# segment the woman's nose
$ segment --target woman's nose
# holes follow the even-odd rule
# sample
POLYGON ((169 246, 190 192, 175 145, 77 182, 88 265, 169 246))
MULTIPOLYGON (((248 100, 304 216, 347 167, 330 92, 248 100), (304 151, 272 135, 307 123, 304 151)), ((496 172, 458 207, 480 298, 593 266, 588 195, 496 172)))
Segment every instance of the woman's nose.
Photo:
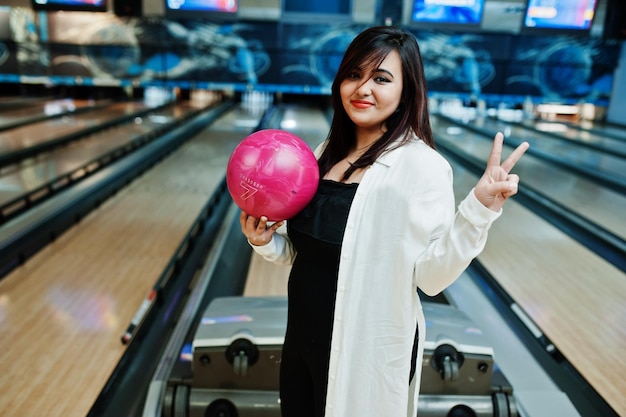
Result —
POLYGON ((371 84, 370 86, 371 79, 368 79, 359 86, 356 91, 358 95, 363 96, 368 96, 372 94, 371 84))

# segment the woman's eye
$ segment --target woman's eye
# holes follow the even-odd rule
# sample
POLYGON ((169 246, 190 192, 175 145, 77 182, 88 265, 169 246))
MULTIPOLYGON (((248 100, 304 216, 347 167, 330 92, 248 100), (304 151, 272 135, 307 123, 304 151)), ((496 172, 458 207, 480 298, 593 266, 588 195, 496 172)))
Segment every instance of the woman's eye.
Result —
POLYGON ((359 73, 353 72, 348 75, 349 80, 350 79, 359 79, 360 77, 359 73))
POLYGON ((380 76, 375 78, 375 81, 381 83, 385 83, 389 82, 389 79, 388 79, 384 77, 380 76))

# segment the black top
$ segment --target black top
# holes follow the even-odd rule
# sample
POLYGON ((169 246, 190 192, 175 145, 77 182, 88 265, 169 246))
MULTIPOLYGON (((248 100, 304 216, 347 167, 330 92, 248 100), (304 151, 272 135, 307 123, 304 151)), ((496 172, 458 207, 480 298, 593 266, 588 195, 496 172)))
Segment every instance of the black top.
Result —
POLYGON ((305 343, 309 348, 316 347, 328 349, 331 338, 340 251, 349 210, 359 183, 347 184, 329 180, 321 180, 315 195, 309 204, 298 214, 287 222, 288 234, 297 252, 295 260, 290 273, 288 287, 288 313, 287 336, 291 342, 305 343))

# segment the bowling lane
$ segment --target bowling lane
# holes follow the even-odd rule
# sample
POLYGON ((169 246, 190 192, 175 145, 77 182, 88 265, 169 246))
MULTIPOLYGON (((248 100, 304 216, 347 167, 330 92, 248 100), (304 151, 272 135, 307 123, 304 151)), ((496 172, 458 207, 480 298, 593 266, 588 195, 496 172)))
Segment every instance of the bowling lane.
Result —
MULTIPOLYGON (((606 123, 598 121, 594 121, 582 119, 576 122, 556 121, 549 120, 544 123, 550 123, 552 122, 556 125, 565 125, 572 129, 577 129, 584 132, 588 132, 603 137, 608 137, 619 140, 626 141, 626 126, 621 126, 614 124, 606 123)), ((523 123, 531 127, 535 124, 535 121, 528 121, 523 123)), ((560 127, 555 128, 560 130, 560 127)))
MULTIPOLYGON (((622 184, 626 184, 626 160, 622 157, 613 155, 584 147, 575 146, 575 141, 566 139, 560 140, 551 135, 542 133, 536 130, 528 129, 518 125, 493 118, 478 118, 471 120, 467 120, 466 123, 489 132, 494 132, 502 131, 506 136, 518 141, 528 141, 534 152, 538 152, 552 158, 557 158, 572 165, 592 170, 611 177, 622 184)), ((577 132, 580 142, 585 141, 581 136, 581 132, 577 132)), ((623 147, 623 143, 619 142, 619 146, 623 147)), ((598 139, 608 141, 611 139, 598 139)))
POLYGON ((159 277, 191 225, 223 177, 228 157, 238 142, 250 132, 249 122, 259 118, 239 110, 229 112, 87 216, 78 224, 0 281, 0 339, 7 341, 0 362, 4 377, 0 381, 0 416, 9 417, 45 415, 51 417, 81 417, 87 414, 125 349, 120 338, 148 291, 159 277))
POLYGON ((123 117, 147 111, 161 106, 155 103, 151 104, 144 101, 115 103, 103 109, 76 114, 65 115, 62 117, 38 122, 0 132, 0 154, 7 154, 22 150, 26 148, 52 141, 66 135, 74 134, 83 129, 97 127, 123 117))
MULTIPOLYGON (((521 176, 523 184, 536 190, 567 207, 572 211, 586 218, 610 231, 621 238, 626 240, 626 222, 624 222, 624 212, 626 212, 626 196, 609 189, 600 187, 586 177, 574 174, 560 167, 540 159, 529 153, 524 156, 523 163, 516 166, 515 171, 521 176)), ((460 148, 480 160, 484 160, 489 153, 491 141, 469 130, 461 129, 455 124, 444 118, 435 116, 431 118, 433 128, 437 135, 437 140, 460 148)), ((623 161, 623 168, 626 174, 626 161, 623 161)))
POLYGON ((61 148, 57 148, 37 158, 31 158, 21 163, 0 171, 0 211, 9 210, 6 206, 12 200, 71 173, 100 158, 116 149, 127 147, 144 136, 162 129, 165 125, 182 119, 201 109, 188 102, 157 109, 145 116, 136 118, 134 122, 112 127, 101 132, 95 133, 83 140, 72 142, 61 148))
MULTIPOLYGON (((545 133, 558 135, 559 137, 570 141, 574 144, 579 144, 585 146, 590 145, 609 153, 614 153, 623 157, 626 156, 626 133, 622 133, 622 137, 614 134, 616 131, 609 128, 605 129, 584 129, 572 124, 548 120, 536 119, 534 120, 525 120, 519 123, 519 125, 533 131, 545 132, 545 133)), ((508 124, 504 120, 503 124, 508 124)))
POLYGON ((49 101, 54 99, 51 97, 38 97, 34 96, 32 97, 28 97, 16 95, 7 95, 9 96, 0 95, 0 111, 3 111, 5 109, 10 109, 34 104, 35 103, 49 101))
POLYGON ((610 136, 621 140, 626 141, 626 126, 620 126, 608 124, 595 123, 591 122, 590 124, 581 121, 579 126, 584 129, 588 129, 598 133, 605 136, 610 136))
MULTIPOLYGON (((626 400, 623 395, 626 390, 626 384, 621 376, 626 372, 626 363, 619 358, 626 347, 626 280, 625 274, 599 257, 531 211, 518 204, 514 197, 506 206, 502 216, 493 226, 485 249, 478 258, 505 290, 566 358, 620 415, 626 415, 626 400)), ((542 177, 545 184, 553 183, 551 173, 539 170, 535 161, 526 154, 514 169, 519 172, 523 182, 534 181, 531 177, 537 174, 537 182, 542 177)), ((458 202, 478 180, 476 176, 454 163, 455 191, 458 202)), ((489 150, 484 139, 463 140, 472 136, 472 132, 464 132, 453 139, 465 150, 480 154, 485 161, 489 150)), ((534 390, 534 386, 518 381, 513 390, 534 390)), ((601 207, 610 215, 612 202, 599 201, 601 207)), ((513 149, 505 147, 503 154, 507 155, 513 149)), ((504 369, 506 376, 517 371, 504 369)), ((437 121, 436 131, 442 128, 437 121)), ((507 354, 499 351, 498 356, 507 354)), ((568 192, 577 189, 573 186, 568 192)))
POLYGON ((0 107, 0 130, 6 129, 32 121, 87 109, 99 107, 111 102, 111 100, 82 100, 67 98, 68 99, 48 100, 43 100, 30 103, 27 105, 0 107))

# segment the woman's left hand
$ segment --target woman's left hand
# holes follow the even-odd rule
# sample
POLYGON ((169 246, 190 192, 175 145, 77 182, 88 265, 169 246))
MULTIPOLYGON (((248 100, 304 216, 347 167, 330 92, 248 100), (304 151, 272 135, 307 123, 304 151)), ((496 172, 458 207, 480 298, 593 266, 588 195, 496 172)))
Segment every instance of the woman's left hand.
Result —
POLYGON ((528 142, 524 142, 517 147, 506 160, 501 163, 503 141, 504 137, 502 133, 498 132, 495 137, 485 172, 478 182, 474 190, 475 195, 480 202, 488 208, 494 211, 499 211, 508 197, 516 194, 518 190, 519 177, 515 174, 510 174, 510 172, 517 162, 529 147, 528 142))

